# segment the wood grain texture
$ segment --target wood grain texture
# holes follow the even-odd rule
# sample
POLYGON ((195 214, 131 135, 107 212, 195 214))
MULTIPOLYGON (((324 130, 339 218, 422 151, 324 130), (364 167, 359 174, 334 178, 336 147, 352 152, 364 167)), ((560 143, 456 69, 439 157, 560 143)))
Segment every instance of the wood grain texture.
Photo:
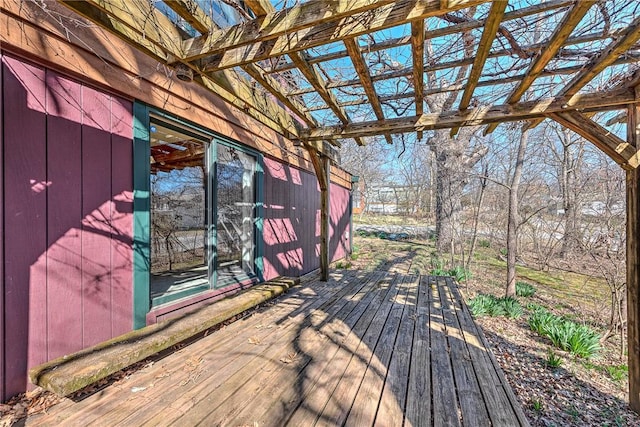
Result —
POLYGON ((454 281, 395 273, 382 269, 369 272, 353 270, 332 273, 328 282, 313 280, 293 290, 276 304, 204 337, 133 374, 123 383, 115 384, 80 402, 53 408, 31 421, 40 426, 61 425, 138 426, 211 424, 276 426, 291 425, 443 425, 444 420, 465 425, 489 425, 528 426, 516 401, 508 392, 509 386, 497 371, 494 360, 489 357, 486 343, 463 302, 454 281), (474 377, 478 388, 458 382, 474 377), (472 417, 483 412, 488 412, 489 419, 472 417), (445 332, 437 337, 428 337, 435 330, 445 332), (448 361, 449 369, 441 369, 443 361, 448 361), (452 396, 451 400, 440 400, 446 395, 452 396), (413 390, 422 390, 414 397, 413 390))
MULTIPOLYGON (((312 23, 297 31, 293 29, 290 21, 282 28, 282 34, 264 32, 271 38, 265 40, 254 27, 251 32, 243 33, 246 45, 228 45, 217 54, 207 57, 202 64, 203 68, 208 71, 222 69, 292 53, 329 43, 396 26, 411 21, 439 15, 444 13, 469 7, 486 2, 486 0, 463 0, 448 8, 441 8, 439 0, 402 0, 373 9, 355 13, 349 10, 348 15, 339 19, 324 20, 321 13, 312 17, 312 23)), ((190 60, 210 55, 210 50, 205 48, 186 46, 184 60, 190 60)), ((310 4, 321 4, 311 1, 310 4)), ((279 12, 286 14, 286 10, 279 12)))
POLYGON ((444 129, 462 126, 472 126, 497 122, 516 121, 563 111, 581 110, 588 111, 602 111, 616 109, 623 105, 636 102, 631 90, 622 88, 605 93, 576 94, 571 99, 575 102, 568 107, 568 97, 549 98, 510 105, 499 105, 475 108, 462 111, 449 111, 437 114, 429 113, 421 116, 355 123, 349 125, 319 128, 310 130, 303 133, 302 140, 327 140, 353 137, 355 135, 363 137, 386 133, 398 133, 438 129, 444 129))

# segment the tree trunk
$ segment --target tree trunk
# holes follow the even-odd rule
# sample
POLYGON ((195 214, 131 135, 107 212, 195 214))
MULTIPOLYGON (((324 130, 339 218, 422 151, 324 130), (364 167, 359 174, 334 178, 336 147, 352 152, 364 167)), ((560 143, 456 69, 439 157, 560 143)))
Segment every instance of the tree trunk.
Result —
POLYGON ((460 176, 460 169, 463 162, 451 151, 441 147, 436 149, 436 207, 435 211, 436 233, 437 238, 436 245, 436 250, 440 253, 455 252, 456 241, 455 243, 456 228, 460 223, 460 213, 462 209, 461 196, 465 183, 460 176), (457 168, 451 167, 457 164, 457 168))
POLYGON ((528 131, 523 129, 520 139, 515 166, 509 192, 508 224, 507 231, 507 271, 506 296, 516 296, 516 265, 518 229, 520 225, 520 216, 518 210, 518 195, 528 138, 528 131))
POLYGON ((488 168, 488 164, 486 164, 483 170, 483 177, 480 178, 480 191, 477 204, 477 208, 473 218, 473 222, 472 239, 470 245, 469 253, 465 267, 466 271, 470 269, 470 265, 475 249, 477 237, 479 218, 482 207, 485 192, 487 184, 488 168))

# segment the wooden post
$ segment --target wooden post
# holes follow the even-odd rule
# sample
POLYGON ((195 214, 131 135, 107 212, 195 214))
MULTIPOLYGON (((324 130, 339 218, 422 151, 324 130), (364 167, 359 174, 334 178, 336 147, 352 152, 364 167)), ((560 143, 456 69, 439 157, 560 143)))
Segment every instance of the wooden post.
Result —
MULTIPOLYGON (((627 197, 627 242, 626 246, 627 254, 627 313, 628 347, 629 388, 629 405, 633 411, 640 413, 640 267, 640 246, 638 242, 640 234, 640 167, 627 171, 626 179, 627 197)), ((637 148, 640 144, 640 106, 632 103, 628 108, 628 125, 627 138, 630 144, 637 148)), ((640 86, 635 89, 636 98, 640 100, 640 86)))
POLYGON ((329 249, 330 237, 330 169, 331 159, 327 156, 323 155, 311 147, 307 147, 316 175, 320 189, 321 195, 321 225, 320 248, 320 258, 321 280, 327 282, 329 274, 330 253, 329 249))
POLYGON ((330 159, 327 157, 322 157, 322 172, 325 176, 324 180, 326 184, 325 188, 321 188, 321 249, 320 254, 321 276, 321 281, 327 281, 329 276, 330 252, 329 248, 330 240, 330 159))

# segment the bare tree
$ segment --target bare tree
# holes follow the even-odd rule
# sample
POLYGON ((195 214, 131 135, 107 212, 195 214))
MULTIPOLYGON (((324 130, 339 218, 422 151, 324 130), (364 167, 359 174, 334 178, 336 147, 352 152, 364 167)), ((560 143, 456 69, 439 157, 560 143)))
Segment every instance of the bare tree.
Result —
POLYGON ((529 134, 525 124, 521 130, 520 137, 513 174, 509 188, 509 202, 507 228, 507 265, 506 296, 516 296, 516 266, 518 230, 522 223, 522 219, 519 210, 519 201, 518 197, 519 193, 525 154, 527 149, 529 134))

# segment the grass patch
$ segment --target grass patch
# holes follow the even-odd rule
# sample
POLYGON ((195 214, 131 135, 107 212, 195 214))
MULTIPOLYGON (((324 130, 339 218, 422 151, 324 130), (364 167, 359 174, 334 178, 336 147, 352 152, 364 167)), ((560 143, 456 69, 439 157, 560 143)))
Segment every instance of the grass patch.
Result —
POLYGON ((499 298, 493 295, 487 294, 480 294, 469 301, 469 307, 474 316, 479 317, 487 315, 487 316, 494 317, 503 316, 509 318, 519 318, 523 313, 523 309, 519 302, 515 298, 509 297, 505 297, 499 298))
POLYGON ((541 335, 550 339, 554 346, 580 357, 588 359, 596 354, 600 350, 599 335, 592 329, 585 325, 577 323, 555 315, 544 309, 538 309, 531 314, 528 322, 531 329, 541 335))
POLYGON ((628 375, 628 366, 624 364, 620 365, 610 365, 605 368, 612 380, 619 383, 623 381, 628 375))
POLYGON ((525 282, 520 281, 516 282, 516 295, 522 297, 530 297, 534 295, 536 291, 535 287, 532 285, 526 282, 525 282))
POLYGON ((553 351, 549 350, 545 363, 546 367, 551 368, 553 369, 558 368, 561 366, 563 361, 562 358, 555 353, 553 351))

